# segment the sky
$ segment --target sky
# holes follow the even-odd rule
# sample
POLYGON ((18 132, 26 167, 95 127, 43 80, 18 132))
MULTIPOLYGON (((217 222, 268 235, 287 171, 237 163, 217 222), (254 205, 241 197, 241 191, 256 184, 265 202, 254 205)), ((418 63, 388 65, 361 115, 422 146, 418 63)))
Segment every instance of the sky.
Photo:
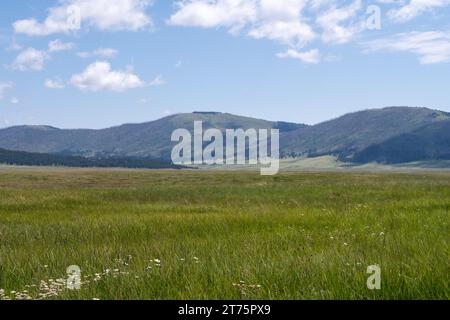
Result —
POLYGON ((0 127, 20 125, 49 125, 61 128, 102 128, 128 123, 148 122, 171 114, 198 111, 219 111, 265 119, 314 124, 354 111, 391 106, 418 106, 450 111, 450 0, 354 0, 346 1, 324 0, 78 0, 3 0, 0 12, 0 127))

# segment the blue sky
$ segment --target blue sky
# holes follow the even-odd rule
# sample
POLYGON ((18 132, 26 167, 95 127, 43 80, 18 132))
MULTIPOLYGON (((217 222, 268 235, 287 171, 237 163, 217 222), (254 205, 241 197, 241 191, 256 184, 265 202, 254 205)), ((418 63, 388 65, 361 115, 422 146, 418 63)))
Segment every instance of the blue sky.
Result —
POLYGON ((0 16, 0 127, 24 124, 45 124, 63 128, 101 128, 125 123, 150 121, 172 113, 213 110, 273 120, 281 120, 314 124, 352 111, 387 106, 423 106, 450 111, 450 0, 375 0, 371 1, 299 0, 196 0, 179 1, 159 0, 59 0, 2 1, 0 16), (377 7, 380 11, 380 29, 377 25, 377 7))

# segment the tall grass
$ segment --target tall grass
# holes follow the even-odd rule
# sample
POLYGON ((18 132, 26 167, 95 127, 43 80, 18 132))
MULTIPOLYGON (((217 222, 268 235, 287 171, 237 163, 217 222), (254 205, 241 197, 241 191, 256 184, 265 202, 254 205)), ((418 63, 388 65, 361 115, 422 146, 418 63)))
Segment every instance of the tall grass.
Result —
POLYGON ((449 238, 450 174, 394 174, 320 173, 289 174, 265 178, 253 173, 107 170, 54 170, 1 170, 0 175, 0 289, 4 289, 4 297, 63 299, 370 299, 449 299, 449 238), (66 268, 71 265, 81 266, 83 282, 80 290, 57 290, 52 283, 66 279, 66 268), (382 290, 367 290, 367 266, 378 264, 382 271, 382 290))

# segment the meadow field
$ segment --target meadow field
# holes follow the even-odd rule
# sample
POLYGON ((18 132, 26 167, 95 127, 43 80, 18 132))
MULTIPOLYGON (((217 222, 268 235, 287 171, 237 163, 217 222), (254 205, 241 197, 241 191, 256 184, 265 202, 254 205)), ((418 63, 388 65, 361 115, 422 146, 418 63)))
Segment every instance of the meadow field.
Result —
POLYGON ((340 173, 287 173, 267 178, 251 172, 42 169, 41 169, 0 168, 0 299, 288 299, 449 299, 449 249, 450 173, 369 173, 346 172, 340 173), (82 281, 80 290, 66 290, 66 268, 74 264, 81 268, 82 281), (369 265, 379 265, 382 273, 382 290, 369 290, 366 285, 369 265))

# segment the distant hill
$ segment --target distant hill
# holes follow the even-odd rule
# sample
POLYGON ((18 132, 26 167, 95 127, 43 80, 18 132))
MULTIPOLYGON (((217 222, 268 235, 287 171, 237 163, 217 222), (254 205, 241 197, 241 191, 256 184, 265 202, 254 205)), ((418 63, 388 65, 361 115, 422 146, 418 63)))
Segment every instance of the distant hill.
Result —
POLYGON ((213 112, 197 112, 189 114, 178 114, 151 122, 139 124, 128 124, 101 130, 63 130, 47 126, 19 126, 0 130, 0 147, 5 149, 32 152, 71 155, 90 157, 148 157, 164 159, 169 159, 173 144, 170 140, 172 132, 179 128, 185 128, 192 131, 194 121, 203 121, 205 129, 212 127, 222 129, 247 128, 278 128, 282 133, 305 127, 306 125, 283 122, 273 122, 223 113, 213 112))
POLYGON ((450 160, 450 121, 442 121, 440 122, 427 125, 412 132, 396 136, 381 143, 372 145, 355 154, 354 158, 354 162, 362 163, 375 162, 389 164, 403 163, 410 162, 428 160, 450 160))
POLYGON ((139 124, 130 124, 99 130, 64 130, 47 126, 19 126, 0 130, 0 148, 10 150, 91 158, 96 159, 117 158, 122 159, 126 158, 161 159, 169 161, 172 148, 175 144, 169 140, 174 129, 183 128, 193 131, 193 121, 203 121, 204 129, 213 128, 225 129, 272 128, 280 129, 281 156, 286 157, 306 157, 333 156, 344 162, 357 162, 362 163, 373 162, 394 163, 414 161, 448 159, 448 138, 450 114, 442 111, 423 108, 399 107, 388 108, 367 110, 348 114, 338 118, 312 126, 286 122, 274 122, 217 112, 198 112, 174 115, 155 121, 139 124))
POLYGON ((345 115, 336 119, 322 123, 317 125, 299 129, 285 134, 281 142, 281 148, 285 155, 308 156, 337 155, 342 160, 351 161, 354 154, 374 144, 378 144, 397 136, 411 132, 427 125, 431 125, 446 120, 450 120, 450 114, 441 111, 424 108, 396 107, 362 111, 345 115))
POLYGON ((182 168, 171 163, 158 160, 142 158, 141 159, 127 158, 114 158, 98 159, 69 156, 35 153, 31 153, 19 151, 12 151, 0 149, 0 164, 8 165, 27 166, 52 166, 73 167, 88 168, 86 167, 107 168, 124 168, 157 169, 178 169, 182 168))

